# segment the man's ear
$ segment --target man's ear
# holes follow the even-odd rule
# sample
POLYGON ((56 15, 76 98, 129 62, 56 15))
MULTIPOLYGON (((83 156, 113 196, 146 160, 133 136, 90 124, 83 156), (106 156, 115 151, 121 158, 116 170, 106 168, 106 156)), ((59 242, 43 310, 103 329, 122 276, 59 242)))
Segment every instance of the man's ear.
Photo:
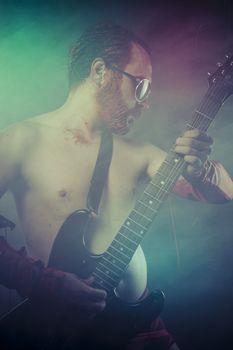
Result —
POLYGON ((97 85, 100 87, 104 84, 106 77, 106 66, 104 62, 101 58, 97 58, 92 62, 90 76, 92 81, 97 85))

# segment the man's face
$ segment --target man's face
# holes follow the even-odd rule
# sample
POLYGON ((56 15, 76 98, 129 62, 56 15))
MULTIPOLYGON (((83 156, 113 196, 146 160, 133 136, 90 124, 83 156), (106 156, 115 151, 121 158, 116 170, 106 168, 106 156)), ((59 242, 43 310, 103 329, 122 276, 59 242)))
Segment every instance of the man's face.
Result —
MULTIPOLYGON (((119 73, 115 73, 112 80, 99 94, 98 98, 104 116, 105 114, 104 120, 113 133, 121 135, 128 133, 133 124, 134 120, 140 116, 142 111, 147 105, 147 101, 141 104, 138 103, 135 99, 135 86, 131 79, 119 73)), ((136 77, 142 77, 151 80, 152 72, 152 68, 150 58, 144 49, 140 46, 133 43, 131 49, 131 57, 129 63, 125 66, 124 71, 136 77)))

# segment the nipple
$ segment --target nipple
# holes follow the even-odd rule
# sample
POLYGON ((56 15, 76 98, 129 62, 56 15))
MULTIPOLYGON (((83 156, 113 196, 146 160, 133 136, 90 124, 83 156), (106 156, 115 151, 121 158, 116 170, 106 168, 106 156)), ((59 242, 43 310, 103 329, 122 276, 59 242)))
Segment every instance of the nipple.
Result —
POLYGON ((67 195, 67 191, 64 189, 63 189, 59 191, 59 196, 61 197, 65 197, 67 195))

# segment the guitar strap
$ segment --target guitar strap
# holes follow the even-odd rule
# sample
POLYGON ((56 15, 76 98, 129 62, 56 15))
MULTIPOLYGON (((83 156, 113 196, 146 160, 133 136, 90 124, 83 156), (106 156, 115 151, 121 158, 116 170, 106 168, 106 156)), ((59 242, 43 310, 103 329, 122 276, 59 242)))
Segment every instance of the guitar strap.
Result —
POLYGON ((91 180, 87 200, 87 207, 89 211, 98 215, 99 205, 103 191, 104 186, 107 180, 108 172, 112 157, 113 145, 113 139, 112 134, 109 129, 104 129, 101 136, 101 140, 98 154, 95 166, 91 180))

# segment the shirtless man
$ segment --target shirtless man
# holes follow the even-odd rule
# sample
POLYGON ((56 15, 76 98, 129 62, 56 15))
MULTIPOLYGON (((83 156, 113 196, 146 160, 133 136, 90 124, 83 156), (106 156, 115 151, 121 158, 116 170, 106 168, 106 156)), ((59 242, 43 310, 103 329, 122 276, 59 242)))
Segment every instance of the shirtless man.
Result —
MULTIPOLYGON (((135 93, 134 81, 119 70, 129 73, 135 77, 141 77, 152 81, 152 66, 150 56, 145 44, 132 34, 114 25, 103 25, 86 32, 71 52, 70 75, 70 89, 68 97, 63 106, 59 109, 10 126, 0 134, 0 191, 2 195, 9 189, 13 194, 30 256, 47 264, 52 245, 61 225, 71 213, 80 208, 86 208, 87 195, 99 147, 102 128, 107 127, 113 132, 114 138, 113 154, 108 177, 101 200, 99 214, 94 227, 87 233, 86 240, 87 247, 91 252, 100 253, 106 249, 133 206, 135 199, 135 192, 139 179, 143 176, 152 177, 166 156, 162 150, 149 144, 141 145, 129 141, 124 138, 134 121, 148 105, 147 98, 140 101, 135 93), (122 169, 124 169, 124 181, 122 181, 122 169)), ((210 152, 212 141, 210 137, 193 129, 177 139, 175 150, 183 155, 188 164, 187 171, 189 178, 196 181, 210 152)), ((91 288, 92 279, 83 282, 73 275, 66 272, 62 278, 62 287, 67 295, 67 301, 70 297, 76 305, 88 312, 97 313, 105 308, 106 291, 91 288)), ((123 279, 118 288, 119 297, 129 301, 135 301, 143 295, 147 285, 147 271, 146 262, 141 246, 136 252, 123 279)), ((218 194, 215 201, 223 201, 233 198, 232 182, 223 168, 219 165, 230 184, 228 194, 218 194)), ((170 349, 178 349, 174 343, 169 345, 170 349)), ((182 180, 187 186, 187 180, 182 180)))

